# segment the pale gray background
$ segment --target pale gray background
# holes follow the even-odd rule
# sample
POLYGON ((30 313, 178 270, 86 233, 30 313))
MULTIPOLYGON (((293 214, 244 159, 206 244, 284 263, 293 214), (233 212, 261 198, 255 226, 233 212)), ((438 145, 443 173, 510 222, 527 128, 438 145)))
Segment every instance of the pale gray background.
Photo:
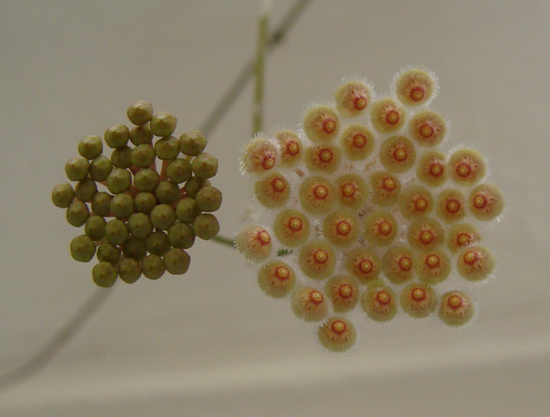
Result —
MULTIPOLYGON (((167 275, 155 283, 144 279, 131 286, 120 283, 104 307, 65 349, 37 376, 0 394, 0 416, 112 417, 179 416, 549 416, 550 362, 549 149, 550 1, 407 1, 314 0, 286 41, 268 60, 266 99, 266 127, 297 125, 308 101, 330 99, 342 75, 365 75, 382 93, 396 70, 409 63, 427 65, 439 75, 441 91, 434 105, 453 121, 453 140, 446 146, 462 141, 489 157, 493 180, 505 191, 507 207, 504 221, 490 231, 491 246, 499 260, 496 280, 474 290, 482 311, 475 324, 461 330, 448 329, 434 320, 417 321, 401 316, 385 326, 362 321, 358 346, 346 355, 328 355, 316 342, 314 329, 295 319, 287 304, 269 299, 258 291, 252 269, 245 266, 235 250, 209 242, 194 245, 190 273, 176 277, 167 275)), ((108 1, 0 1, 0 6, 0 142, 0 271, 0 372, 7 372, 28 359, 95 290, 90 278, 91 265, 72 261, 67 246, 77 230, 66 224, 63 211, 50 204, 50 188, 64 180, 63 163, 76 153, 77 141, 86 134, 101 134, 108 125, 124 121, 127 104, 141 98, 178 115, 178 132, 198 127, 254 50, 258 1, 108 1)), ((249 197, 238 169, 239 152, 250 136, 251 87, 210 137, 209 151, 221 157, 220 172, 213 183, 224 191, 224 206, 219 215, 224 235, 234 234, 249 197)), ((292 2, 276 0, 271 21, 277 24, 292 2)))

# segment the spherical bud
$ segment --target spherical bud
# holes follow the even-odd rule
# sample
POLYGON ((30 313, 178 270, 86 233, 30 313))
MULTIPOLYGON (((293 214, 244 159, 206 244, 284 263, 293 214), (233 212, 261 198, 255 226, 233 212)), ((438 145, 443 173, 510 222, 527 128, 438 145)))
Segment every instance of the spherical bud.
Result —
POLYGON ((119 148, 127 145, 129 137, 129 131, 128 127, 122 124, 115 124, 110 127, 105 131, 104 136, 105 141, 109 147, 114 148, 119 148))
POLYGON ((484 177, 486 170, 484 161, 481 155, 476 151, 472 149, 460 149, 453 153, 449 161, 449 173, 451 178, 459 185, 472 185, 480 181, 484 177))
POLYGON ((349 81, 342 84, 337 90, 335 95, 337 108, 339 112, 348 117, 353 117, 357 116, 363 112, 371 102, 372 96, 371 90, 367 85, 360 81, 349 81))
POLYGON ((158 172, 150 168, 140 169, 135 175, 134 178, 134 183, 136 188, 140 191, 152 191, 158 186, 160 176, 159 176, 158 172))
POLYGON ((155 160, 155 151, 152 145, 148 144, 140 144, 131 150, 131 164, 137 167, 142 168, 147 168, 151 166, 155 160))
POLYGON ((457 257, 457 272, 463 277, 471 281, 480 281, 488 278, 493 271, 495 263, 495 261, 491 253, 485 248, 481 246, 472 246, 460 251, 457 257))
POLYGON ((402 284, 412 279, 414 272, 414 266, 415 262, 413 253, 409 249, 404 246, 397 246, 389 249, 384 255, 382 259, 382 268, 387 278, 392 282, 396 284, 402 284))
POLYGON ((71 256, 77 261, 82 262, 88 262, 94 257, 96 250, 96 244, 89 236, 85 235, 75 237, 71 242, 70 247, 71 256))
POLYGON ((347 254, 345 258, 345 267, 348 272, 362 283, 366 284, 376 279, 381 271, 381 264, 379 258, 375 252, 365 247, 360 247, 347 254))
POLYGON ((380 160, 386 169, 393 172, 402 172, 406 171, 412 167, 416 158, 416 151, 413 143, 407 138, 403 136, 393 136, 386 139, 382 144, 380 150, 380 160))
POLYGON ((328 349, 335 352, 340 352, 348 350, 352 346, 353 346, 356 340, 356 330, 350 321, 342 317, 334 317, 325 322, 319 329, 318 333, 318 337, 323 346, 328 349))
POLYGON ((422 318, 427 316, 434 311, 437 303, 435 294, 432 288, 423 284, 413 283, 404 288, 401 293, 400 302, 403 311, 413 318, 422 318))
POLYGON ((99 216, 103 216, 104 217, 110 215, 110 203, 112 196, 105 192, 99 192, 94 195, 91 206, 93 213, 99 216))
POLYGON ((113 219, 107 222, 105 230, 105 236, 108 241, 115 245, 122 245, 127 241, 129 234, 128 228, 124 222, 118 219, 113 219))
POLYGON ((200 213, 197 202, 193 198, 187 197, 183 197, 178 203, 176 207, 176 214, 177 218, 184 222, 188 223, 192 223, 195 219, 200 213))
POLYGON ((425 110, 416 114, 409 122, 409 133, 418 144, 424 146, 435 146, 441 143, 445 136, 446 132, 446 125, 444 119, 439 114, 429 110, 425 110))
POLYGON ((175 223, 176 219, 175 211, 170 205, 166 204, 159 204, 152 209, 150 216, 151 222, 155 228, 162 230, 167 230, 175 223))
POLYGON ((66 164, 65 167, 65 172, 68 178, 73 181, 79 181, 84 179, 87 177, 89 169, 89 163, 87 159, 81 156, 71 158, 66 164))
POLYGON ((177 248, 171 248, 165 253, 163 257, 166 269, 170 273, 174 275, 180 275, 186 273, 190 265, 190 256, 184 250, 177 248))
POLYGON ((141 261, 145 257, 147 253, 146 245, 144 241, 136 238, 131 238, 123 245, 123 253, 125 257, 133 259, 137 261, 141 261))
POLYGON ((263 266, 260 270, 258 276, 258 281, 261 289, 268 295, 275 298, 282 298, 289 294, 293 288, 296 280, 294 270, 287 264, 281 261, 273 261, 263 266))
POLYGON ((200 131, 196 130, 191 130, 181 135, 180 140, 180 149, 183 154, 190 156, 196 156, 203 152, 207 144, 206 138, 204 136, 200 131))
POLYGON ((97 252, 97 257, 100 262, 107 262, 116 265, 120 259, 121 255, 121 252, 119 248, 113 244, 109 242, 105 242, 98 247, 97 252))
POLYGON ((379 285, 369 285, 366 291, 361 295, 361 306, 363 310, 373 321, 383 322, 391 320, 396 314, 397 310, 397 305, 395 293, 391 288, 384 286, 382 281, 380 281, 379 285))
POLYGON ((207 186, 200 189, 196 197, 197 204, 200 210, 206 212, 212 212, 216 211, 220 208, 222 201, 222 194, 220 190, 212 186, 207 186))
POLYGON ((286 177, 278 172, 275 172, 264 177, 255 183, 255 193, 259 202, 266 207, 271 208, 279 207, 285 204, 288 200, 290 196, 290 185, 286 177))
POLYGON ((141 268, 138 262, 131 258, 122 258, 118 265, 118 274, 121 279, 126 283, 131 284, 137 281, 141 276, 141 268))
POLYGON ((132 197, 128 194, 119 194, 114 196, 110 202, 110 210, 113 216, 120 219, 125 219, 132 215, 134 211, 134 201, 132 197))
POLYGON ((405 113, 401 106, 399 106, 392 98, 385 98, 377 101, 372 105, 371 114, 371 120, 376 130, 381 133, 390 133, 401 129, 405 119, 405 113))
POLYGON ((353 124, 346 128, 340 137, 340 145, 344 154, 348 159, 356 161, 363 160, 369 156, 373 150, 375 143, 374 137, 371 131, 365 126, 357 124, 353 124))
POLYGON ((300 160, 302 155, 302 143, 298 135, 294 132, 286 130, 282 130, 275 133, 274 135, 277 140, 279 144, 280 150, 280 162, 282 166, 288 167, 292 167, 296 165, 300 160))
POLYGON ((202 153, 195 158, 192 163, 192 170, 196 176, 203 179, 207 179, 215 176, 217 172, 218 168, 218 162, 217 158, 210 154, 206 153, 202 153))
POLYGON ((337 275, 330 279, 325 286, 325 291, 332 303, 333 310, 336 312, 347 312, 354 308, 358 301, 359 297, 359 289, 356 281, 351 277, 343 275, 337 275))
POLYGON ((96 285, 100 287, 107 288, 113 286, 116 281, 117 277, 117 271, 114 265, 108 262, 99 262, 92 270, 92 274, 93 280, 96 285))
POLYGON ((310 224, 308 218, 304 214, 299 211, 290 209, 287 209, 280 212, 275 219, 273 226, 276 236, 283 245, 290 247, 296 247, 304 243, 310 235, 310 224))
POLYGON ((147 251, 152 254, 161 256, 165 253, 170 249, 170 245, 168 237, 166 233, 162 231, 158 230, 149 235, 146 240, 146 245, 147 251))
POLYGON ((90 165, 89 171, 91 176, 93 180, 98 181, 105 181, 111 172, 113 168, 112 162, 105 156, 101 155, 93 160, 90 165))
POLYGON ((150 123, 152 132, 156 136, 162 137, 166 137, 172 135, 176 128, 177 120, 175 116, 170 113, 166 112, 156 112, 152 117, 150 123))
POLYGON ((186 194, 190 197, 194 199, 195 199, 198 192, 201 188, 205 186, 210 185, 210 182, 201 178, 194 176, 185 183, 184 188, 186 194))
POLYGON ((170 204, 174 203, 180 199, 180 190, 177 184, 170 181, 160 181, 155 190, 155 195, 157 199, 160 203, 170 204))
POLYGON ((73 200, 75 196, 74 188, 68 183, 63 183, 55 186, 52 191, 51 198, 54 205, 60 208, 68 208, 70 204, 73 200))
POLYGON ((299 262, 302 272, 310 278, 319 279, 323 279, 329 276, 334 270, 336 263, 336 255, 331 244, 323 240, 314 240, 302 248, 299 255, 299 262))
POLYGON ((175 159, 169 163, 166 170, 166 174, 169 179, 177 184, 187 181, 191 179, 192 173, 191 163, 185 159, 175 159))
POLYGON ((196 217, 193 222, 193 229, 196 236, 204 240, 208 240, 214 237, 218 234, 220 228, 219 223, 217 219, 214 215, 206 213, 207 214, 201 214, 196 217))
POLYGON ((393 174, 383 171, 377 172, 370 175, 370 178, 373 192, 372 193, 372 199, 375 204, 383 206, 389 206, 395 204, 398 200, 401 189, 401 184, 398 178, 393 174))
POLYGON ((304 118, 304 129, 307 135, 313 142, 320 143, 327 143, 335 138, 338 132, 340 122, 336 112, 331 108, 327 106, 317 106, 309 109, 304 118))
POLYGON ((127 110, 127 116, 130 121, 136 125, 142 125, 150 121, 152 117, 153 113, 153 107, 151 103, 141 100, 137 100, 130 105, 127 110))
POLYGON ((474 314, 474 305, 469 296, 462 292, 458 291, 449 291, 442 296, 439 311, 439 317, 444 323, 450 326, 461 326, 470 321, 474 314))
POLYGON ((191 226, 185 223, 177 222, 168 230, 168 238, 171 246, 178 248, 184 249, 188 249, 192 247, 194 243, 195 239, 195 234, 191 226))
POLYGON ((87 220, 85 226, 85 233, 91 238, 95 241, 98 241, 104 238, 105 234, 105 230, 106 222, 104 218, 100 216, 96 215, 91 215, 87 220))
POLYGON ((298 317, 306 321, 319 321, 325 318, 328 312, 328 305, 324 295, 316 289, 311 287, 299 287, 293 292, 291 303, 293 310, 298 317))
POLYGON ((107 186, 110 192, 114 194, 119 194, 128 191, 131 185, 132 177, 130 172, 125 169, 119 168, 114 168, 107 178, 107 186))
POLYGON ((148 255, 143 259, 142 263, 142 267, 143 275, 149 279, 154 280, 159 279, 164 273, 166 269, 164 262, 161 256, 155 255, 148 255))
POLYGON ((394 240, 398 229, 396 220, 389 212, 383 211, 377 211, 365 217, 365 237, 369 243, 375 246, 387 246, 394 240))
POLYGON ((271 255, 272 249, 272 239, 270 233, 263 227, 255 225, 247 225, 238 233, 235 239, 235 244, 237 248, 246 259, 253 262, 259 262, 265 260, 271 255))
POLYGON ((98 136, 88 135, 81 139, 78 145, 78 151, 81 156, 89 160, 95 159, 101 154, 103 150, 103 146, 102 139, 98 136))
POLYGON ((134 145, 147 144, 152 144, 153 134, 149 124, 142 124, 144 125, 134 126, 130 131, 130 140, 134 145))
POLYGON ((123 146, 112 151, 111 157, 111 161, 113 166, 119 168, 129 168, 132 164, 132 155, 133 149, 128 146, 123 146))
POLYGON ((152 193, 148 192, 141 192, 136 195, 134 200, 134 204, 136 212, 142 213, 149 214, 153 208, 157 205, 157 201, 155 197, 152 193))
POLYGON ((135 237, 139 239, 144 239, 151 234, 153 230, 153 226, 148 215, 141 212, 130 215, 128 222, 128 227, 131 234, 135 237))
POLYGON ((154 149, 159 159, 164 160, 171 160, 176 159, 180 152, 180 140, 173 136, 168 137, 164 137, 155 142, 154 149))
POLYGON ((85 224, 89 216, 89 210, 87 205, 81 201, 76 198, 69 206, 66 211, 66 219, 68 223, 75 227, 80 227, 85 224))
POLYGON ((504 205, 502 195, 499 189, 489 184, 482 184, 474 188, 471 192, 468 199, 468 206, 471 213, 479 220, 492 220, 501 214, 504 205))

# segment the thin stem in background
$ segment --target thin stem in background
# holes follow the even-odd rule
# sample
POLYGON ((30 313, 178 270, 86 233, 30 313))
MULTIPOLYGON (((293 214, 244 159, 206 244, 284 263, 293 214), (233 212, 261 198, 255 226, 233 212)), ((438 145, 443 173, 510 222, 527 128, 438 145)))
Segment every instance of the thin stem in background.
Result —
MULTIPOLYGON (((91 297, 85 301, 77 311, 57 333, 38 350, 36 354, 20 366, 0 376, 0 390, 6 389, 39 373, 64 346, 68 344, 77 333, 98 311, 113 290, 97 289, 91 297)), ((211 134, 242 92, 254 74, 254 64, 251 60, 241 71, 236 79, 223 96, 202 125, 201 130, 207 137, 211 134)), ((283 19, 281 23, 268 39, 266 46, 266 53, 270 52, 283 41, 289 31, 311 0, 297 0, 283 19)), ((233 247, 233 240, 220 236, 213 239, 220 243, 233 247)))
POLYGON ((257 44, 257 53, 255 67, 255 78, 254 101, 253 113, 252 136, 263 130, 264 91, 265 56, 265 52, 268 38, 268 30, 269 14, 268 7, 265 0, 259 21, 257 44))

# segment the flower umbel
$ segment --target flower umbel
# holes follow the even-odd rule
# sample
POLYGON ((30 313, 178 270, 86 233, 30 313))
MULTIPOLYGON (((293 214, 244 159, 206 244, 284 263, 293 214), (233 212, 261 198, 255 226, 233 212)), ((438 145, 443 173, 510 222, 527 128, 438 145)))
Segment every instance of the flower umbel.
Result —
POLYGON ((236 238, 237 246, 246 259, 257 266, 260 286, 267 295, 278 298, 288 297, 297 316, 306 321, 320 322, 319 339, 330 351, 348 350, 356 340, 356 329, 347 315, 356 308, 363 310, 366 317, 378 322, 390 321, 399 309, 415 319, 437 313, 441 321, 450 326, 462 326, 473 318, 475 305, 464 286, 488 279, 494 269, 494 257, 484 244, 483 223, 498 218, 503 210, 503 198, 498 188, 486 182, 487 170, 485 158, 471 148, 461 148, 447 155, 437 148, 448 136, 448 121, 429 106, 439 90, 436 76, 428 70, 408 67, 398 72, 391 85, 391 95, 377 97, 371 85, 356 79, 344 82, 337 89, 332 103, 310 107, 303 118, 302 128, 258 135, 246 147, 242 156, 242 173, 251 180, 253 193, 265 216, 254 224, 246 224, 236 238))
POLYGON ((100 136, 85 136, 78 145, 79 156, 71 158, 64 167, 69 180, 78 181, 75 188, 69 183, 58 184, 52 191, 52 200, 55 205, 66 210, 67 222, 76 227, 85 226, 85 234, 74 238, 70 246, 71 254, 76 261, 90 262, 96 254, 99 262, 92 270, 93 281, 100 287, 111 287, 118 277, 129 284, 137 281, 142 274, 153 280, 160 278, 166 271, 172 274, 184 274, 189 269, 190 257, 186 250, 192 247, 196 236, 206 240, 213 238, 219 232, 219 224, 212 212, 219 210, 222 200, 222 193, 210 184, 210 179, 217 174, 218 161, 213 155, 203 152, 208 142, 199 131, 189 131, 178 137, 172 136, 176 128, 176 118, 169 112, 153 112, 152 104, 140 100, 132 104, 127 111, 128 118, 134 125, 131 129, 122 124, 113 125, 106 130, 104 136, 105 143, 113 149, 110 158, 103 155, 103 142, 100 136), (163 162, 157 169, 157 158, 163 162))

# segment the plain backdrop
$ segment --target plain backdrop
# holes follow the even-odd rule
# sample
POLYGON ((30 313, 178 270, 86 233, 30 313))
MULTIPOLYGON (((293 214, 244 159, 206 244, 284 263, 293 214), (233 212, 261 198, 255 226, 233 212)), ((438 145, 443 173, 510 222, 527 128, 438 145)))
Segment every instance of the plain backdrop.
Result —
MULTIPOLYGON (((343 76, 366 76, 379 92, 386 91, 394 73, 406 64, 423 64, 438 73, 441 91, 433 105, 452 120, 452 136, 445 149, 463 142, 488 156, 493 182, 501 186, 507 199, 504 220, 490 231, 489 243, 498 260, 496 279, 473 290, 481 311, 474 324, 459 330, 446 328, 435 320, 416 321, 402 315, 384 326, 362 320, 358 346, 346 355, 327 354, 315 339, 315 329, 294 318, 288 303, 271 300, 258 290, 254 275, 232 248, 199 241, 190 251, 193 262, 187 275, 115 285, 107 302, 66 347, 37 375, 0 393, 0 416, 14 417, 276 416, 544 416, 550 413, 550 260, 549 251, 549 77, 550 1, 412 1, 314 0, 280 47, 269 58, 266 70, 266 128, 297 126, 308 102, 328 100, 343 76)), ((50 201, 51 187, 64 180, 64 163, 75 154, 78 140, 86 134, 101 134, 108 125, 124 121, 126 106, 140 98, 178 116, 178 132, 198 128, 254 51, 260 2, 248 0, 206 1, 0 0, 0 282, 0 373, 8 372, 29 359, 96 290, 90 279, 91 265, 72 261, 68 243, 78 233, 50 201)), ((250 137, 252 89, 250 84, 209 138, 208 151, 220 157, 220 170, 213 183, 225 193, 219 217, 224 235, 235 234, 250 198, 238 169, 239 153, 250 137)), ((291 5, 291 0, 274 0, 272 6, 271 25, 277 24, 291 5)))

